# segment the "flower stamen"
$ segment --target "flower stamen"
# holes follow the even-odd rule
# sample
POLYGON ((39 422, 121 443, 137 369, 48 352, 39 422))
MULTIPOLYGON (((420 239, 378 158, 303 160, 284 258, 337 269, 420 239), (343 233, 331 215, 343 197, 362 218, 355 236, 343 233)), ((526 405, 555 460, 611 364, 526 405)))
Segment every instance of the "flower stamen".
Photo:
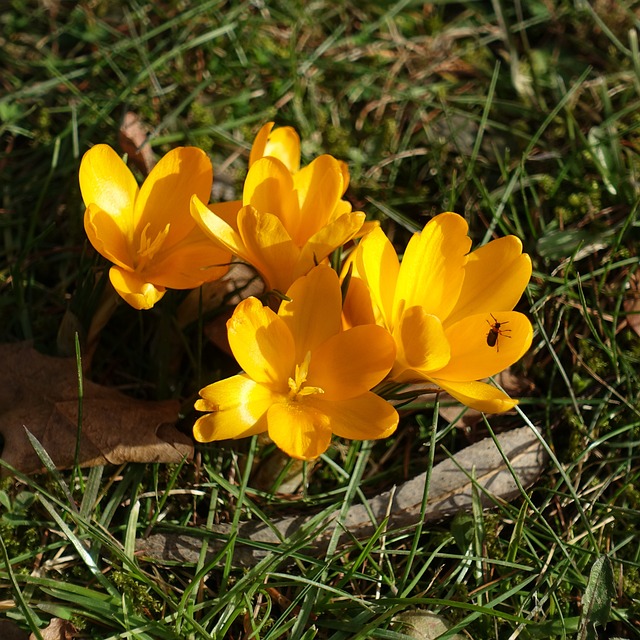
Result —
POLYGON ((324 390, 320 387, 308 386, 304 386, 308 376, 311 354, 310 350, 306 355, 302 363, 296 365, 294 378, 288 378, 288 384, 290 389, 289 396, 290 399, 295 400, 301 397, 317 394, 323 394, 324 390))

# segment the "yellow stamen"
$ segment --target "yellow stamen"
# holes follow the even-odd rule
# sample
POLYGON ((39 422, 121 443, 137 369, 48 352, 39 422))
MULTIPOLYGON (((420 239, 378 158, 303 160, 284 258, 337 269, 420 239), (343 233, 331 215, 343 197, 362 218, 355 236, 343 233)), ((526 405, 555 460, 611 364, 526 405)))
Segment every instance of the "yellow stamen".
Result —
POLYGON ((295 367, 295 378, 289 378, 288 383, 290 389, 289 396, 290 399, 294 400, 298 398, 315 394, 321 394, 325 392, 321 387, 305 386, 305 383, 308 376, 311 355, 308 351, 303 361, 303 362, 295 367))

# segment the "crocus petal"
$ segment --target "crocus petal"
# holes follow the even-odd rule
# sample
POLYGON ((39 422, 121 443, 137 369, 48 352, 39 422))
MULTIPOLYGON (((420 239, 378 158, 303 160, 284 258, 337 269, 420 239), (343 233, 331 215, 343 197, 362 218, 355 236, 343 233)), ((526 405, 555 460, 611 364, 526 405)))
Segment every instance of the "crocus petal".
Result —
POLYGON ((470 240, 467 235, 468 226, 464 218, 454 213, 444 213, 435 217, 428 223, 420 234, 415 234, 411 239, 404 254, 398 278, 394 302, 394 316, 398 317, 404 309, 413 306, 422 306, 428 314, 437 315, 443 323, 456 304, 464 277, 464 267, 470 247, 470 240))
POLYGON ((162 251, 157 255, 155 260, 145 268, 144 274, 150 281, 168 288, 179 289, 191 289, 197 287, 206 282, 218 279, 227 273, 232 256, 228 250, 220 247, 204 234, 200 228, 196 226, 181 242, 173 246, 170 251, 162 251))
POLYGON ((460 381, 476 380, 494 375, 503 370, 521 358, 530 347, 532 340, 532 327, 530 321, 523 314, 516 312, 496 312, 492 315, 483 313, 470 316, 447 328, 445 332, 448 341, 451 346, 451 359, 447 365, 433 375, 441 380, 460 381), (501 327, 494 329, 503 333, 500 335, 492 334, 497 319, 501 327))
POLYGON ((364 222, 365 214, 361 212, 354 212, 344 215, 330 223, 318 231, 303 247, 294 272, 294 278, 304 275, 315 265, 319 263, 333 251, 354 237, 364 222))
POLYGON ((228 225, 237 232, 237 216, 243 205, 241 200, 236 200, 234 201, 212 203, 208 205, 208 208, 228 225))
POLYGON ((464 282, 455 308, 447 320, 448 326, 469 315, 498 309, 511 310, 519 300, 530 279, 532 269, 530 256, 522 253, 522 243, 516 236, 507 236, 492 241, 469 254, 465 270, 464 282))
POLYGON ((313 460, 325 452, 331 442, 331 430, 328 417, 322 412, 302 402, 291 402, 273 404, 267 412, 268 428, 269 435, 276 445, 291 457, 304 460, 313 460))
POLYGON ((275 391, 288 392, 288 379, 292 375, 296 362, 293 338, 285 322, 256 298, 250 297, 239 303, 227 324, 227 330, 230 347, 240 366, 254 381, 268 386, 275 391))
POLYGON ((199 411, 213 412, 197 419, 193 427, 193 433, 196 440, 200 442, 246 437, 267 431, 266 411, 277 398, 268 388, 255 382, 245 375, 240 374, 209 385, 200 391, 202 398, 195 403, 195 408, 199 411))
POLYGON ((342 186, 343 178, 338 161, 330 155, 323 155, 318 157, 294 176, 294 188, 297 194, 299 207, 299 224, 296 230, 290 229, 292 238, 300 247, 321 229, 327 225, 334 210, 343 192, 342 186))
POLYGON ((246 260, 246 250, 241 237, 237 230, 231 226, 215 213, 196 196, 194 195, 190 202, 190 206, 191 216, 206 235, 216 242, 225 247, 232 253, 246 260))
POLYGON ((400 266, 395 249, 382 230, 378 227, 365 236, 358 246, 354 260, 355 269, 354 273, 365 281, 371 293, 372 300, 377 307, 383 319, 385 328, 393 330, 392 307, 400 266))
POLYGON ((256 161, 249 170, 245 180, 243 192, 243 205, 250 205, 260 212, 271 214, 279 218, 287 232, 292 236, 292 229, 296 229, 299 223, 299 209, 296 196, 293 187, 293 177, 285 165, 277 159, 272 157, 265 157, 256 161))
POLYGON ((459 382, 446 381, 438 379, 432 379, 432 381, 449 394, 463 404, 473 409, 486 413, 501 413, 509 410, 518 404, 518 400, 510 398, 507 394, 493 386, 479 381, 459 382))
POLYGON ((213 177, 211 162, 206 154, 200 149, 193 147, 184 147, 171 150, 158 162, 146 179, 141 188, 135 205, 134 226, 139 233, 149 225, 147 232, 148 237, 154 237, 170 224, 170 230, 167 242, 169 246, 186 236, 193 227, 193 221, 189 213, 189 204, 193 194, 205 202, 209 199, 213 177))
POLYGON ((339 437, 356 440, 367 440, 384 438, 390 436, 396 429, 399 419, 397 412, 390 404, 372 392, 368 392, 354 398, 336 402, 322 402, 322 396, 317 396, 313 401, 318 404, 322 403, 322 409, 330 419, 331 430, 339 437))
POLYGON ((450 345, 439 318, 429 314, 421 307, 410 307, 403 314, 394 330, 393 335, 398 348, 398 352, 396 357, 397 363, 394 367, 394 374, 403 369, 414 369, 423 371, 427 373, 440 370, 449 362, 451 355, 450 345))
POLYGON ((355 397, 367 392, 384 378, 391 368, 395 358, 395 343, 392 337, 384 328, 374 325, 362 325, 334 335, 312 352, 307 385, 323 389, 322 399, 327 401, 342 400, 355 397))
POLYGON ((286 300, 281 304, 278 314, 287 325, 295 342, 296 356, 296 363, 302 363, 308 352, 313 353, 317 347, 339 332, 341 327, 341 293, 338 277, 335 271, 328 266, 320 265, 311 270, 308 275, 297 279, 288 290, 286 295, 290 300, 286 300))
POLYGON ((300 140, 296 131, 291 127, 280 127, 272 131, 274 124, 272 121, 264 125, 255 137, 250 154, 249 163, 249 168, 259 159, 265 156, 272 156, 277 158, 288 168, 291 173, 295 173, 299 170, 300 158, 300 140))
POLYGON ((283 224, 275 215, 258 211, 251 206, 244 206, 238 214, 238 228, 244 247, 242 257, 255 267, 261 273, 267 284, 268 288, 276 289, 284 293, 293 280, 294 269, 299 257, 299 250, 291 240, 283 224))
POLYGON ((138 192, 138 187, 134 176, 121 159, 112 148, 104 144, 98 144, 85 153, 82 159, 79 172, 79 179, 82 196, 86 206, 93 204, 109 215, 121 230, 124 237, 131 237, 134 227, 134 205, 138 192))
POLYGON ((117 266, 112 266, 109 272, 110 281, 117 292, 127 303, 138 310, 149 309, 164 296, 166 290, 162 287, 157 287, 136 272, 132 272, 121 268, 117 266))
POLYGON ((343 313, 342 317, 344 330, 355 326, 371 324, 377 324, 376 319, 371 298, 370 290, 362 279, 356 277, 352 277, 349 281, 347 293, 343 306, 343 313))
POLYGON ((104 257, 115 264, 126 269, 133 269, 133 259, 131 255, 129 242, 118 223, 117 219, 102 209, 98 205, 91 203, 87 208, 84 217, 84 228, 89 240, 94 248, 104 257))

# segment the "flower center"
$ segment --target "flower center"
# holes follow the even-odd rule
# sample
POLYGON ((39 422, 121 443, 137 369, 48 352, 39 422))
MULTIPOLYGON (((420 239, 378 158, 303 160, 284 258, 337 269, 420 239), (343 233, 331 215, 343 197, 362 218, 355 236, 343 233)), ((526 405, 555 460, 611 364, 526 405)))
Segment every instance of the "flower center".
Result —
POLYGON ((171 224, 167 224, 163 230, 152 240, 146 236, 151 223, 149 223, 143 228, 140 239, 140 246, 137 253, 138 257, 136 268, 140 269, 153 259, 164 243, 168 235, 171 224))
POLYGON ((288 383, 290 389, 289 396, 290 400, 297 400, 301 397, 324 393, 323 389, 319 387, 309 386, 304 386, 308 376, 311 355, 308 351, 302 363, 295 366, 295 378, 289 378, 288 383))

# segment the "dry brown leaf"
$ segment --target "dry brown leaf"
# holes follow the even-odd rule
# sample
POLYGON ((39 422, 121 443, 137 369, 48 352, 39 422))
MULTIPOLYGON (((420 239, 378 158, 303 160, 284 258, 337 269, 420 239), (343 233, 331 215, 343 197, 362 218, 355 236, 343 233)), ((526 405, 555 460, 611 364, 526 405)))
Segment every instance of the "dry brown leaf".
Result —
MULTIPOLYGON (((393 629, 400 632, 409 638, 416 640, 435 640, 448 631, 449 627, 444 618, 428 611, 414 609, 401 612, 393 617, 393 629)), ((455 634, 450 636, 450 640, 463 640, 463 636, 459 634, 455 634)))
POLYGON ((3 640, 30 640, 27 632, 20 629, 17 624, 9 620, 0 620, 0 638, 3 640))
POLYGON ((147 137, 147 129, 139 117, 133 112, 127 112, 124 117, 119 132, 118 140, 121 148, 127 155, 129 160, 139 169, 144 176, 147 176, 155 165, 155 159, 153 151, 147 137))
POLYGON ((623 303, 623 307, 626 313, 626 320, 629 326, 636 334, 640 335, 640 277, 636 271, 629 279, 629 289, 625 294, 625 298, 623 303))
MULTIPOLYGON (((466 448, 435 466, 432 471, 424 521, 435 521, 462 511, 471 510, 474 484, 479 488, 481 504, 487 508, 496 502, 512 500, 519 495, 519 488, 493 439, 487 438, 466 448)), ((427 473, 423 473, 391 490, 368 500, 368 506, 353 505, 340 525, 344 530, 343 537, 368 538, 387 516, 389 529, 413 526, 419 523, 427 473), (375 522, 371 523, 370 513, 374 516, 375 522)), ((515 472, 519 483, 526 488, 540 476, 547 459, 546 452, 538 436, 527 426, 497 435, 497 440, 515 472)), ((201 538, 166 534, 156 534, 138 542, 138 549, 142 554, 156 559, 184 562, 197 562, 202 544, 201 538)), ((294 534, 313 517, 305 514, 273 521, 270 526, 260 522, 247 522, 240 525, 237 539, 248 539, 261 544, 276 544, 294 534)), ((240 564, 253 565, 265 556, 266 552, 253 546, 236 544, 235 561, 240 564)), ((321 536, 313 542, 313 549, 320 553, 324 551, 338 520, 340 512, 336 511, 328 517, 321 536)), ((214 526, 212 532, 224 538, 232 532, 229 524, 214 526)), ((208 539, 213 553, 220 541, 208 539)))
MULTIPOLYGON (((47 627, 39 631, 43 640, 71 640, 76 637, 77 630, 71 622, 61 619, 53 618, 47 627)), ((36 640, 35 634, 31 634, 28 640, 36 640)))
MULTIPOLYGON (((29 473, 41 470, 42 465, 27 437, 25 428, 29 430, 43 446, 58 468, 68 468, 74 464, 78 416, 78 384, 75 358, 56 358, 40 354, 27 343, 0 345, 0 360, 3 364, 0 374, 0 435, 4 442, 1 459, 18 470, 29 473)), ((82 433, 79 456, 81 466, 129 462, 157 462, 174 463, 193 456, 193 446, 190 439, 175 428, 179 404, 175 401, 152 402, 133 399, 112 389, 84 380, 82 433)), ((3 467, 0 474, 7 475, 8 471, 3 467)))

